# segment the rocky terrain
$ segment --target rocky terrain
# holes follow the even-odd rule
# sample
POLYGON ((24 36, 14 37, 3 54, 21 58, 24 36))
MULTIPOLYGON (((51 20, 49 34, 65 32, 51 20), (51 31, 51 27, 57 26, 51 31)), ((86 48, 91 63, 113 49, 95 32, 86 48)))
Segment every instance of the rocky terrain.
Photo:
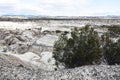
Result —
POLYGON ((119 80, 120 78, 120 66, 118 65, 108 66, 110 65, 102 65, 104 64, 99 65, 95 65, 83 66, 78 68, 72 69, 64 69, 63 65, 59 70, 56 66, 54 58, 52 58, 52 54, 54 42, 58 40, 58 36, 63 32, 67 32, 69 34, 72 28, 77 27, 82 27, 87 24, 89 24, 97 30, 101 36, 102 33, 107 31, 107 27, 99 27, 102 25, 112 25, 117 24, 115 25, 120 25, 120 20, 118 19, 112 20, 114 19, 88 19, 66 20, 54 20, 56 19, 48 20, 41 19, 35 20, 22 20, 14 21, 14 19, 11 21, 0 21, 0 80, 119 80), (57 71, 54 70, 58 69, 57 70, 57 71))
POLYGON ((45 71, 38 68, 34 68, 34 66, 31 66, 14 57, 9 55, 10 56, 6 55, 0 55, 0 79, 3 80, 119 80, 120 78, 120 66, 118 65, 113 66, 101 65, 97 66, 99 65, 89 66, 85 66, 73 69, 60 70, 56 71, 45 71))

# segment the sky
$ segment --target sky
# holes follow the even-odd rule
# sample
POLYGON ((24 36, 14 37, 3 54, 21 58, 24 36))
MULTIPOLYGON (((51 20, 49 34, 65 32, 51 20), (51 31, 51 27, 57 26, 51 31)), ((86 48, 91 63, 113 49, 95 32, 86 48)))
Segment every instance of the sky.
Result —
POLYGON ((51 16, 102 16, 113 15, 120 16, 120 0, 0 0, 0 15, 33 15, 38 16, 36 15, 51 16))

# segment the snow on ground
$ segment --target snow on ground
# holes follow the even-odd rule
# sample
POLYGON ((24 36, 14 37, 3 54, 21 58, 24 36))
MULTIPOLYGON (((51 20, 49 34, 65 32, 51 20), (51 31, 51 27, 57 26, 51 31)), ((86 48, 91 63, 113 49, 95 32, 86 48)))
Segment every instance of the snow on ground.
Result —
POLYGON ((119 37, 117 38, 111 38, 113 42, 117 42, 120 38, 119 37))
POLYGON ((31 28, 36 27, 37 27, 35 23, 33 22, 13 22, 3 21, 5 22, 0 22, 0 28, 8 29, 9 30, 22 29, 22 30, 31 28))
POLYGON ((69 31, 72 29, 64 27, 63 23, 61 26, 56 26, 58 25, 54 26, 53 25, 55 24, 48 25, 47 23, 43 25, 41 22, 31 22, 33 21, 29 22, 16 22, 4 21, 0 21, 0 28, 11 30, 15 30, 18 29, 22 30, 34 28, 42 28, 42 31, 48 30, 49 31, 54 31, 58 30, 65 31, 69 31))
POLYGON ((94 30, 98 32, 100 33, 104 33, 108 30, 105 28, 98 28, 94 30))
POLYGON ((48 31, 54 31, 58 30, 63 31, 71 31, 71 28, 67 28, 62 26, 61 28, 61 26, 57 27, 58 26, 55 27, 45 26, 43 27, 42 28, 42 32, 47 30, 48 31))
POLYGON ((55 69, 56 68, 55 63, 55 61, 53 57, 51 56, 53 55, 52 52, 42 52, 40 56, 39 56, 36 54, 31 52, 27 52, 23 54, 14 54, 11 52, 6 52, 8 53, 4 53, 6 54, 14 56, 18 58, 24 62, 26 62, 36 66, 39 68, 41 68, 41 69, 50 71, 55 69))
MULTIPOLYGON (((47 70, 54 70, 55 66, 56 68, 55 63, 55 61, 52 57, 52 52, 42 52, 41 55, 37 55, 37 54, 32 52, 28 52, 21 54, 19 52, 15 54, 14 53, 9 51, 10 52, 3 52, 4 50, 3 46, 0 47, 0 52, 4 54, 4 53, 10 55, 14 56, 20 59, 24 62, 26 62, 36 66, 42 69, 47 70)), ((15 22, 5 21, 1 21, 0 24, 0 28, 3 28, 9 30, 14 30, 18 29, 22 30, 34 28, 38 28, 42 27, 36 23, 38 22, 15 22)), ((36 43, 39 45, 44 45, 49 47, 53 47, 54 43, 54 40, 55 42, 58 38, 57 36, 53 35, 46 35, 44 36, 43 36, 39 38, 38 39, 37 41, 36 39, 36 43)), ((32 32, 25 30, 27 31, 23 32, 24 37, 25 36, 28 36, 30 39, 34 37, 32 37, 32 32)), ((48 30, 51 29, 52 31, 55 30, 54 28, 50 27, 46 26, 48 27, 41 26, 44 27, 42 28, 43 30, 48 29, 48 30)), ((56 29, 58 29, 57 27, 56 29)))
MULTIPOLYGON (((30 21, 26 22, 18 22, 4 21, 0 21, 0 28, 3 28, 9 30, 14 30, 18 29, 22 30, 34 28, 42 28, 42 31, 54 31, 58 30, 63 31, 71 31, 71 28, 74 28, 71 26, 80 27, 84 27, 82 26, 86 24, 86 22, 78 21, 74 22, 74 21, 49 21, 51 22, 47 21, 43 21, 35 22, 30 21)), ((24 62, 26 62, 36 66, 42 69, 47 70, 54 70, 56 68, 55 63, 54 57, 53 59, 52 56, 52 51, 48 52, 47 51, 45 52, 40 53, 40 55, 37 55, 35 52, 34 54, 31 50, 31 52, 27 52, 22 54, 17 53, 19 54, 14 54, 11 52, 9 52, 5 53, 5 54, 11 55, 16 57, 20 59, 24 62)), ((58 40, 58 36, 54 35, 50 35, 49 34, 42 36, 35 41, 35 43, 39 46, 44 45, 42 46, 53 47, 55 41, 58 40)), ((32 39, 33 37, 31 32, 27 31, 23 32, 24 37, 25 36, 28 36, 28 38, 32 39)), ((100 34, 101 36, 101 33, 106 32, 106 29, 96 29, 96 32, 97 30, 100 34)), ((0 47, 0 52, 3 52, 4 53, 3 51, 4 51, 4 48, 2 47, 0 47)), ((69 35, 68 35, 69 37, 71 36, 69 35)), ((115 40, 116 42, 116 39, 115 40)))
POLYGON ((4 53, 6 54, 14 56, 19 58, 23 61, 31 63, 35 65, 38 65, 35 63, 37 62, 35 61, 40 59, 40 57, 34 53, 30 52, 29 52, 22 54, 14 54, 11 52, 6 52, 8 53, 4 53))
POLYGON ((51 52, 43 52, 41 53, 41 57, 40 61, 43 62, 44 62, 45 66, 46 64, 47 70, 54 70, 56 67, 55 63, 55 59, 53 57, 53 53, 51 52))
POLYGON ((44 36, 36 41, 37 46, 38 45, 42 45, 46 46, 53 47, 54 43, 54 42, 58 40, 58 36, 54 35, 47 35, 45 36, 44 36))

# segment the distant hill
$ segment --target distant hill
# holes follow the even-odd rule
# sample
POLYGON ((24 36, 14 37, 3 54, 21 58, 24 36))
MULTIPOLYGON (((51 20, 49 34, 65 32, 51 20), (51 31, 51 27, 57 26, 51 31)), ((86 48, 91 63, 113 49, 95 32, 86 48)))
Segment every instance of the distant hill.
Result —
POLYGON ((61 19, 59 20, 64 19, 62 20, 67 19, 74 19, 72 20, 81 19, 120 19, 120 16, 111 15, 105 16, 45 16, 41 15, 37 16, 31 15, 2 15, 1 17, 0 15, 0 20, 9 20, 13 19, 11 20, 16 19, 14 20, 19 19, 26 19, 24 20, 28 19, 26 20, 31 19, 45 19, 45 20, 49 19, 50 21, 50 19, 57 20, 61 19))

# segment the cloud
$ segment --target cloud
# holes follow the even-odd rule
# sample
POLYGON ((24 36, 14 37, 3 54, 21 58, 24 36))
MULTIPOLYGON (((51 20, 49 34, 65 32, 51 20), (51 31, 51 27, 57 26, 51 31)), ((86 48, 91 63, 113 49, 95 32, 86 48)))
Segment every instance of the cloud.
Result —
POLYGON ((17 3, 21 0, 0 0, 0 4, 4 4, 13 3, 17 3))
POLYGON ((40 3, 44 4, 48 5, 46 4, 51 5, 67 5, 65 6, 70 5, 81 4, 85 4, 89 1, 91 0, 56 0, 58 1, 54 0, 36 0, 40 3))
MULTIPOLYGON (((108 6, 106 5, 110 3, 108 3, 103 6, 103 5, 98 3, 100 2, 99 0, 96 5, 96 0, 1 0, 0 3, 0 15, 9 14, 15 14, 32 15, 42 15, 59 16, 84 16, 82 15, 87 16, 100 14, 104 14, 110 12, 108 13, 114 14, 118 12, 120 13, 120 10, 118 10, 119 8, 117 10, 117 7, 114 7, 115 5, 114 6, 113 5, 108 6), (111 6, 113 6, 112 8, 111 6)), ((105 0, 102 0, 102 4, 104 1, 105 0)))
MULTIPOLYGON (((41 9, 42 7, 43 11, 42 14, 43 12, 46 16, 47 14, 52 15, 56 15, 54 16, 58 15, 61 16, 66 15, 70 16, 68 15, 75 15, 71 13, 73 12, 71 11, 73 11, 77 12, 80 8, 81 7, 85 5, 90 4, 88 3, 92 0, 57 0, 59 1, 53 0, 44 0, 40 1, 42 0, 38 0, 36 1, 40 4, 35 7, 39 7, 41 9), (52 13, 50 14, 48 13, 52 13)), ((39 12, 39 9, 38 10, 39 12)))
POLYGON ((7 14, 11 13, 12 14, 21 14, 36 15, 56 15, 54 16, 59 15, 59 16, 66 15, 75 15, 73 14, 69 14, 72 12, 70 11, 75 11, 79 6, 80 4, 81 6, 86 4, 89 3, 90 0, 57 0, 59 1, 53 0, 33 0, 35 1, 29 0, 3 0, 1 1, 0 2, 1 5, 0 6, 1 13, 0 14, 6 13, 7 14))

